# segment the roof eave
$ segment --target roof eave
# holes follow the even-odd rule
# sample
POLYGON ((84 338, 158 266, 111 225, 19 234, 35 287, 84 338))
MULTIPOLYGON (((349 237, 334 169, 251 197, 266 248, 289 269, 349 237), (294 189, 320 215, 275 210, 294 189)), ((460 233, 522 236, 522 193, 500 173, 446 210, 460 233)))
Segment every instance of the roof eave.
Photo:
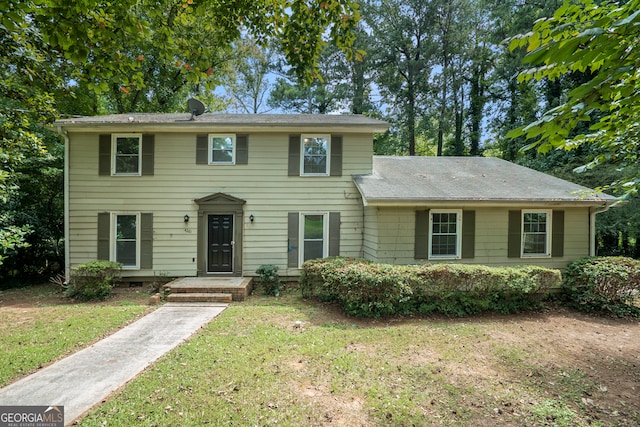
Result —
POLYGON ((108 121, 85 119, 76 121, 72 119, 60 120, 54 123, 54 127, 71 132, 98 132, 102 131, 125 132, 212 132, 238 131, 248 130, 260 132, 295 132, 299 133, 304 131, 317 132, 325 131, 351 133, 379 133, 384 132, 389 128, 389 124, 381 121, 363 122, 333 121, 329 120, 325 121, 315 120, 307 121, 303 120, 289 121, 284 118, 272 122, 264 121, 254 123, 246 119, 241 120, 233 119, 218 121, 206 121, 190 120, 186 114, 184 120, 178 119, 167 121, 140 120, 133 114, 128 120, 108 121))
POLYGON ((494 199, 490 200, 484 199, 460 199, 456 198, 442 199, 433 199, 417 198, 413 199, 385 198, 368 198, 363 195, 363 202, 365 206, 380 207, 451 207, 455 206, 484 207, 539 207, 543 206, 554 207, 602 207, 613 206, 617 201, 616 199, 588 200, 530 199, 494 199))

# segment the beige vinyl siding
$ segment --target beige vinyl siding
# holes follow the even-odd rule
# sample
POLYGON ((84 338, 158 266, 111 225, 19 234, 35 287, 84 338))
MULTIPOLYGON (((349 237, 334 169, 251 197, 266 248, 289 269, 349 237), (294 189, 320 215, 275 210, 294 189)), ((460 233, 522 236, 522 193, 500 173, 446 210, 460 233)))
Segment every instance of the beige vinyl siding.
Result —
MULTIPOLYGON (((589 240, 589 208, 577 208, 573 207, 563 208, 557 206, 552 209, 565 211, 564 234, 564 256, 556 258, 507 258, 508 228, 508 211, 518 207, 505 208, 499 207, 494 208, 465 206, 462 209, 475 210, 476 214, 475 255, 473 259, 460 259, 453 262, 493 265, 518 265, 525 264, 542 265, 555 268, 562 268, 572 260, 588 256, 589 240)), ((431 260, 414 260, 415 208, 367 208, 367 228, 371 222, 378 232, 377 244, 366 243, 366 258, 386 263, 411 264, 435 262, 431 260)), ((451 206, 452 209, 461 207, 451 206)))
MULTIPOLYGON (((245 200, 243 224, 234 225, 243 228, 243 274, 252 275, 260 264, 269 263, 278 265, 282 276, 298 274, 298 269, 287 269, 287 212, 341 212, 341 255, 358 257, 363 255, 362 234, 362 202, 350 176, 371 172, 372 152, 371 135, 343 133, 343 168, 341 177, 287 177, 289 133, 249 133, 249 165, 196 165, 196 133, 155 133, 155 176, 117 177, 98 175, 98 133, 71 133, 69 152, 70 203, 69 208, 70 266, 95 259, 97 255, 97 212, 137 213, 149 212, 154 214, 153 270, 127 271, 131 275, 165 274, 171 276, 192 276, 197 274, 197 254, 198 206, 193 200, 220 192, 245 200), (183 221, 184 214, 190 215, 187 231, 183 221), (255 219, 253 224, 248 219, 252 213, 255 219)), ((237 133, 248 133, 239 129, 237 133)))
POLYGON ((378 242, 379 238, 378 233, 378 227, 379 223, 377 220, 377 212, 378 208, 374 207, 364 207, 364 214, 365 230, 363 238, 363 254, 364 258, 376 262, 378 259, 378 242))

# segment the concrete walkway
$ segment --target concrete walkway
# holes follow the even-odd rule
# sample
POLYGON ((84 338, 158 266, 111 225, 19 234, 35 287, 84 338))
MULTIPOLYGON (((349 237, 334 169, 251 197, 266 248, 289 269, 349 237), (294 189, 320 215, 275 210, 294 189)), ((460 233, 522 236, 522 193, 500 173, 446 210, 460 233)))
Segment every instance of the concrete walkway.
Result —
POLYGON ((183 342, 223 311, 227 305, 221 304, 166 304, 123 329, 91 346, 53 364, 0 390, 0 405, 53 405, 64 406, 65 425, 69 424, 88 410, 108 397, 111 393, 124 385, 160 357, 183 342))

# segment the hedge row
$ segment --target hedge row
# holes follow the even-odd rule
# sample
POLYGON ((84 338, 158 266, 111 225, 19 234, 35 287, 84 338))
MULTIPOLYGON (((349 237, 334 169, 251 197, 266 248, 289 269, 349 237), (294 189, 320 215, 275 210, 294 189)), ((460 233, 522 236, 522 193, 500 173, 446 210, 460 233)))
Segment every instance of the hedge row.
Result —
POLYGON ((640 308, 636 304, 640 298, 640 261, 631 258, 621 257, 591 257, 572 262, 565 270, 562 292, 565 302, 569 305, 580 310, 588 312, 600 312, 612 314, 622 317, 640 317, 640 308))
POLYGON ((427 313, 440 313, 450 316, 461 316, 486 311, 495 311, 503 313, 517 312, 538 307, 541 299, 553 288, 561 286, 561 275, 559 271, 540 267, 531 266, 500 268, 477 265, 445 264, 409 266, 374 263, 360 259, 329 258, 309 261, 304 264, 300 281, 303 297, 339 303, 346 313, 351 316, 374 317, 398 314, 427 313))

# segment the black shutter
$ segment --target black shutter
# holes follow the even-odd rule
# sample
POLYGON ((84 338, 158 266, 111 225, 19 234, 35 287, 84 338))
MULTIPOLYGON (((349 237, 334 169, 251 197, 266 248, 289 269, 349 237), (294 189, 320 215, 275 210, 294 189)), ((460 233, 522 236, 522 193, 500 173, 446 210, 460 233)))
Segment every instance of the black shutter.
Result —
POLYGON ((464 210, 462 214, 462 243, 461 254, 462 258, 474 258, 475 254, 475 211, 469 210, 464 210))
POLYGON ((100 134, 99 137, 99 175, 111 175, 111 135, 107 134, 100 134))
POLYGON ((424 211, 416 211, 415 220, 415 233, 414 256, 415 259, 428 259, 429 221, 429 210, 424 211))
POLYGON ((330 169, 330 176, 342 176, 342 165, 343 143, 343 137, 339 135, 331 136, 331 145, 330 150, 331 154, 330 169))
POLYGON ((248 164, 248 135, 236 135, 236 164, 241 164, 243 165, 248 164))
POLYGON ((301 135, 297 134, 298 135, 289 135, 289 148, 288 171, 288 176, 300 176, 300 147, 301 143, 300 139, 301 135))
POLYGON ((97 222, 97 260, 110 260, 110 240, 111 216, 109 212, 102 212, 98 213, 97 222))
POLYGON ((288 267, 296 268, 298 267, 299 239, 299 212, 289 212, 288 215, 288 267))
POLYGON ((199 134, 196 138, 196 164, 204 164, 204 165, 208 164, 209 159, 208 146, 208 135, 204 134, 199 134))
POLYGON ((564 222, 565 212, 561 210, 552 210, 552 246, 551 257, 563 257, 564 253, 564 222))
POLYGON ((142 175, 154 175, 154 159, 155 139, 153 134, 144 134, 142 137, 142 175))
POLYGON ((513 210, 509 211, 508 222, 508 258, 521 258, 521 240, 522 236, 521 231, 521 210, 513 210))
POLYGON ((340 212, 330 212, 329 217, 329 239, 328 256, 340 256, 340 229, 341 227, 340 212))
POLYGON ((141 225, 140 223, 140 236, 141 240, 140 245, 140 269, 149 269, 153 268, 153 213, 142 213, 140 216, 141 225))

